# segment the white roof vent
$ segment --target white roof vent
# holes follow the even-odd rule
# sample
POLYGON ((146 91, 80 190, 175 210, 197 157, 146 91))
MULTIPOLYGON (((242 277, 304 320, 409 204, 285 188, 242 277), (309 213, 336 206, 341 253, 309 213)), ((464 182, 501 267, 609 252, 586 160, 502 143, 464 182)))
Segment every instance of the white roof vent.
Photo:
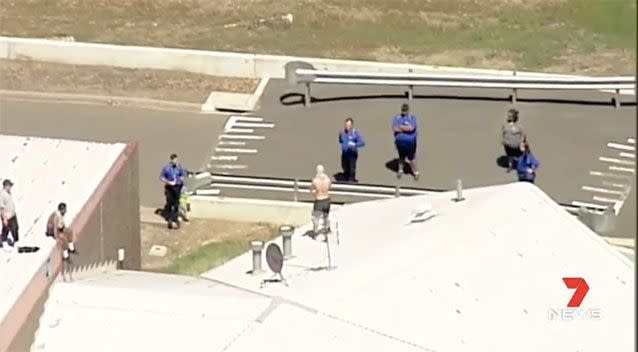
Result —
POLYGON ((432 218, 438 214, 438 213, 434 211, 431 204, 429 203, 425 203, 427 204, 422 204, 415 208, 413 212, 413 216, 410 222, 413 223, 426 221, 432 218))

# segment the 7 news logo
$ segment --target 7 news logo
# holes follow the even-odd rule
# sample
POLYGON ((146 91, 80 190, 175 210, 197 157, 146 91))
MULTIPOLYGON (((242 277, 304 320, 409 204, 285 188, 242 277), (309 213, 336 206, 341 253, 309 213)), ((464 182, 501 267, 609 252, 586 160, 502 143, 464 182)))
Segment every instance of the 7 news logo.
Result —
POLYGON ((559 320, 568 321, 588 319, 593 320, 599 320, 601 317, 601 313, 600 309, 592 308, 580 308, 581 305, 589 290, 589 287, 584 278, 578 277, 573 277, 562 279, 567 288, 575 290, 571 298, 567 304, 567 308, 549 309, 549 320, 559 320))

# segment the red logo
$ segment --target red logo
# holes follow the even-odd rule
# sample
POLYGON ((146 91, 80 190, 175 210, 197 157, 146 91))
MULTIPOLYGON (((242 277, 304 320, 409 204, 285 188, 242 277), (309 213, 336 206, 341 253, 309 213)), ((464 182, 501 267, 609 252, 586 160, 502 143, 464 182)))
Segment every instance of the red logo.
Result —
POLYGON ((575 289, 574 293, 567 305, 567 307, 579 307, 586 295, 589 289, 589 287, 586 282, 583 278, 578 277, 576 278, 563 278, 565 285, 570 289, 575 289))

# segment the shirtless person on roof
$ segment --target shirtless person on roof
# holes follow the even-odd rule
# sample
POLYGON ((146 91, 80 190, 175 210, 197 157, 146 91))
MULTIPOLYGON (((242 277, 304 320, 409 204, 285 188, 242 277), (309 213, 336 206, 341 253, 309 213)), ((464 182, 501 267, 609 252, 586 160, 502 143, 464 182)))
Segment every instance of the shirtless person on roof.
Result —
POLYGON ((329 220, 328 220, 331 202, 329 193, 331 185, 331 180, 326 174, 323 165, 317 165, 316 174, 312 181, 311 187, 311 191, 314 197, 314 203, 312 215, 313 227, 313 231, 315 235, 318 233, 319 225, 320 221, 322 221, 323 229, 326 234, 330 231, 329 220))
POLYGON ((57 208, 57 210, 50 215, 47 222, 46 236, 54 238, 59 244, 63 250, 63 259, 65 260, 69 259, 69 253, 76 253, 71 232, 67 227, 66 229, 64 217, 66 213, 67 207, 65 203, 60 203, 57 208))

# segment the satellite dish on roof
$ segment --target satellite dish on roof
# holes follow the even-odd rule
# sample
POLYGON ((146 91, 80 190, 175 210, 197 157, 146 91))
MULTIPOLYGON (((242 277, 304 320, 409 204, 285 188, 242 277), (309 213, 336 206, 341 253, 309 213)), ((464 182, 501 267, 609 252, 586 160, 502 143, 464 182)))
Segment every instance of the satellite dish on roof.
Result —
POLYGON ((276 243, 272 243, 267 246, 266 252, 266 260, 268 265, 270 269, 274 274, 270 279, 264 279, 259 287, 263 287, 266 283, 273 282, 283 282, 287 287, 288 285, 286 281, 281 273, 283 267, 284 257, 282 251, 276 243), (275 278, 279 275, 279 279, 275 278))

